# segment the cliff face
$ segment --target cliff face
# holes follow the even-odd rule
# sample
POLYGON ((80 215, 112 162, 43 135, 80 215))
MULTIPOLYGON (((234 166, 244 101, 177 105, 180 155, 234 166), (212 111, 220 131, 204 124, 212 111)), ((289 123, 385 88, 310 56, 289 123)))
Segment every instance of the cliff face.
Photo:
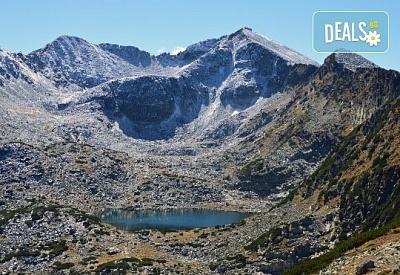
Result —
POLYGON ((397 136, 399 129, 400 100, 398 99, 387 104, 372 116, 370 120, 356 128, 338 147, 331 152, 321 166, 305 183, 307 190, 304 194, 306 198, 318 192, 318 203, 322 205, 337 204, 338 210, 337 217, 341 224, 341 236, 359 231, 369 230, 387 224, 397 215, 400 208, 399 199, 400 170, 399 155, 399 140, 397 136))
MULTIPOLYGON (((384 105, 365 122, 357 126, 335 146, 314 173, 305 179, 299 187, 273 209, 268 217, 278 217, 279 222, 245 245, 242 257, 246 259, 256 259, 250 263, 266 273, 281 274, 288 270, 287 274, 313 274, 323 269, 323 275, 340 270, 352 273, 364 264, 358 259, 373 259, 377 265, 375 270, 398 270, 393 264, 398 253, 394 251, 389 253, 388 247, 398 246, 398 230, 391 230, 400 226, 400 155, 398 134, 400 130, 400 96, 384 105), (373 254, 369 248, 374 247, 373 254), (350 269, 349 260, 353 263, 350 269)), ((226 259, 215 266, 220 270, 237 270, 232 260, 226 259)))
POLYGON ((183 52, 175 56, 167 54, 152 56, 134 47, 106 44, 94 45, 80 38, 63 36, 44 47, 24 57, 25 61, 31 69, 67 94, 60 96, 62 103, 56 101, 58 114, 67 113, 79 113, 82 105, 96 105, 95 109, 112 123, 116 122, 122 131, 129 137, 146 140, 158 140, 177 138, 176 132, 183 133, 178 137, 185 140, 191 135, 207 141, 210 137, 225 138, 233 135, 242 123, 253 114, 237 119, 230 118, 234 112, 241 112, 277 94, 288 91, 303 81, 316 70, 317 63, 271 39, 257 35, 248 29, 241 29, 233 34, 216 39, 207 40, 190 46, 183 52), (75 92, 73 96, 67 92, 75 92))
POLYGON ((250 152, 259 152, 252 153, 246 165, 239 170, 237 175, 241 181, 238 185, 245 190, 256 189, 267 195, 273 187, 280 186, 284 182, 294 181, 297 176, 306 174, 315 169, 317 163, 326 157, 328 152, 333 148, 356 127, 367 120, 384 104, 393 100, 400 94, 400 85, 398 72, 371 67, 370 63, 366 63, 367 68, 359 68, 355 70, 348 70, 346 65, 337 61, 342 59, 337 54, 333 54, 327 58, 322 66, 309 78, 307 83, 296 88, 293 92, 293 98, 283 109, 265 110, 263 114, 256 117, 241 129, 246 129, 244 134, 249 133, 249 129, 259 129, 248 136, 241 143, 239 151, 245 155, 250 152))
POLYGON ((148 52, 142 51, 136 47, 132 46, 124 46, 106 43, 101 44, 97 45, 104 50, 109 52, 117 56, 131 64, 137 67, 146 67, 150 66, 152 62, 151 56, 148 52))

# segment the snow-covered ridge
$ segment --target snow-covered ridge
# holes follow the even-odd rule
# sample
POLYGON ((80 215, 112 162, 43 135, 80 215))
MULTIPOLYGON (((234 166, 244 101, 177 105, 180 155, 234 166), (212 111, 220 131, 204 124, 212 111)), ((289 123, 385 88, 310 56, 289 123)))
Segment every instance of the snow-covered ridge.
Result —
POLYGON ((186 51, 197 52, 202 52, 204 53, 210 50, 219 40, 217 39, 207 39, 207 40, 196 43, 191 45, 186 48, 186 51))
MULTIPOLYGON (((132 46, 123 46, 105 43, 97 45, 78 37, 62 35, 41 49, 34 51, 26 56, 31 68, 50 80, 59 88, 70 91, 75 91, 94 87, 102 83, 115 79, 130 77, 140 77, 148 75, 155 75, 169 77, 178 76, 199 65, 208 67, 217 66, 227 66, 218 61, 216 65, 210 64, 219 59, 220 53, 224 56, 230 55, 234 58, 238 49, 252 43, 259 45, 264 49, 281 58, 289 65, 298 64, 311 64, 318 67, 318 63, 269 38, 254 33, 248 28, 243 28, 232 34, 215 39, 208 39, 188 46, 186 50, 176 55, 163 54, 156 56, 132 46), (198 62, 202 59, 208 62, 198 62)), ((225 77, 229 66, 223 70, 225 77)), ((274 62, 270 60, 265 62, 274 62)))
POLYGON ((254 33, 251 29, 247 28, 240 29, 244 35, 250 40, 259 44, 270 50, 279 56, 286 60, 291 64, 302 64, 320 66, 317 62, 303 55, 272 39, 271 38, 254 33))
MULTIPOLYGON (((83 114, 100 118, 100 128, 106 122, 108 128, 112 124, 114 129, 129 137, 146 140, 158 140, 174 138, 184 140, 191 137, 201 140, 230 138, 239 128, 242 122, 254 115, 256 111, 246 116, 248 110, 261 110, 268 100, 280 94, 286 94, 308 80, 318 68, 316 62, 267 37, 259 35, 245 27, 231 34, 195 43, 177 55, 163 54, 156 56, 132 46, 123 46, 112 44, 93 44, 81 38, 69 36, 62 36, 42 48, 27 55, 7 53, 0 48, 0 84, 8 94, 25 102, 35 99, 38 106, 56 116, 71 116, 71 121, 83 114), (37 87, 33 96, 31 91, 33 86, 37 87)), ((341 54, 342 59, 357 66, 368 63, 347 58, 341 54)))
POLYGON ((273 53, 285 60, 291 65, 296 64, 302 64, 318 66, 320 65, 317 62, 282 44, 268 37, 257 34, 250 29, 251 28, 244 27, 233 33, 232 34, 223 36, 218 39, 211 39, 207 40, 188 46, 185 52, 201 52, 205 53, 220 48, 228 47, 234 52, 245 45, 251 43, 255 43, 260 45, 264 48, 269 50, 273 53))
POLYGON ((44 47, 27 55, 30 66, 52 81, 60 88, 70 91, 74 91, 93 87, 110 80, 128 77, 140 77, 146 75, 170 75, 175 69, 165 68, 156 62, 152 62, 149 54, 134 47, 108 44, 102 44, 98 45, 90 43, 83 39, 71 36, 61 36, 44 47))

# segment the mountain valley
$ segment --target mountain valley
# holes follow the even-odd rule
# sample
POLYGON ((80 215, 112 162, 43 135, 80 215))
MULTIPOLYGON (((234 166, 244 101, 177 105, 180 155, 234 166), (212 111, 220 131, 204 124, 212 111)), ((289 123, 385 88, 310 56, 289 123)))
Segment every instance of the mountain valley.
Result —
POLYGON ((384 69, 356 54, 332 53, 320 64, 269 38, 257 34, 247 27, 235 33, 197 43, 176 55, 166 53, 154 56, 135 47, 110 44, 95 45, 77 37, 61 36, 41 49, 28 54, 12 53, 0 48, 0 192, 0 269, 3 273, 88 274, 272 274, 333 273, 356 269, 349 262, 359 266, 365 260, 374 259, 376 274, 398 274, 400 266, 397 256, 399 248, 400 120, 400 72, 384 69), (118 230, 98 219, 106 209, 165 209, 169 208, 200 208, 253 212, 252 216, 231 225, 167 232, 152 230, 129 232, 118 230), (375 258, 371 247, 381 254, 375 258))

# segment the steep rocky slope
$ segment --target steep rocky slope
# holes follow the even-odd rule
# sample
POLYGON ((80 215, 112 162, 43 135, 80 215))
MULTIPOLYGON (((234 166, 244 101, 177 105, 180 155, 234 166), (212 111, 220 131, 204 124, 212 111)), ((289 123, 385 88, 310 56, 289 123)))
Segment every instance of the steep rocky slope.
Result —
MULTIPOLYGON (((368 241, 389 233, 394 235, 389 242, 395 244, 398 239, 397 231, 391 231, 400 225, 399 206, 400 163, 398 134, 400 130, 399 116, 400 108, 400 97, 395 100, 386 104, 364 123, 358 126, 339 143, 326 158, 318 169, 302 183, 300 187, 295 191, 274 210, 280 213, 279 208, 283 206, 284 216, 298 215, 298 220, 288 222, 283 216, 281 225, 271 229, 258 237, 245 248, 251 252, 245 256, 250 257, 255 253, 264 257, 258 264, 266 270, 279 273, 287 269, 293 264, 300 263, 295 267, 286 274, 312 274, 326 267, 326 272, 340 269, 344 263, 345 256, 328 267, 331 262, 343 255, 347 251, 357 259, 357 253, 349 250, 355 249, 368 241), (309 257, 321 255, 321 252, 328 253, 310 260, 309 257)), ((364 258, 369 255, 380 263, 379 270, 392 267, 388 264, 390 256, 381 251, 383 256, 376 258, 365 252, 364 258), (382 257, 388 261, 386 267, 382 257)), ((379 243, 378 239, 374 242, 379 243)))
POLYGON ((366 64, 367 68, 360 67, 356 70, 346 69, 347 65, 341 61, 351 62, 348 56, 344 59, 341 54, 336 53, 327 57, 323 65, 311 76, 306 84, 299 87, 293 91, 291 100, 283 109, 263 110, 256 116, 241 128, 243 135, 250 133, 238 146, 238 152, 248 159, 240 159, 246 163, 236 172, 240 182, 240 188, 247 190, 259 190, 259 193, 266 195, 275 187, 282 187, 283 183, 289 184, 297 181, 298 177, 306 175, 315 168, 317 163, 323 159, 331 149, 353 129, 368 118, 385 103, 394 99, 400 94, 399 81, 399 72, 385 70, 381 68, 371 68, 370 63, 365 61, 360 63, 360 57, 353 55, 356 60, 355 64, 366 64))
MULTIPOLYGON (((399 131, 400 97, 396 100, 387 104, 381 109, 366 123, 359 126, 334 150, 328 156, 321 166, 304 184, 301 193, 306 202, 311 201, 316 213, 321 212, 320 209, 326 208, 332 211, 331 220, 335 221, 335 226, 330 238, 345 247, 339 254, 336 250, 332 255, 339 256, 347 250, 358 247, 367 241, 381 236, 400 225, 400 199, 399 186, 400 182, 399 141, 398 135, 399 131)), ((315 265, 322 268, 336 258, 332 257, 327 259, 320 259, 318 265, 314 262, 307 262, 303 264, 315 265)))
POLYGON ((399 124, 400 99, 397 99, 379 110, 368 122, 360 126, 348 136, 343 143, 329 154, 317 172, 312 175, 305 183, 307 187, 305 198, 318 192, 319 203, 325 205, 336 200, 339 204, 340 212, 338 217, 342 224, 342 235, 369 229, 385 225, 394 218, 400 208, 399 201, 400 151, 398 134, 400 129, 399 124))
MULTIPOLYGON (((102 113, 106 114, 109 120, 117 122, 120 128, 126 135, 141 139, 151 140, 169 139, 177 136, 187 140, 190 135, 195 135, 200 138, 208 131, 208 137, 214 131, 219 131, 215 136, 221 138, 231 135, 242 122, 237 120, 233 122, 229 121, 233 112, 239 112, 252 106, 258 101, 290 89, 312 73, 315 68, 316 63, 285 47, 272 40, 258 36, 247 29, 242 29, 229 36, 224 36, 217 40, 207 41, 194 45, 170 60, 169 65, 164 67, 164 75, 154 75, 154 71, 141 71, 145 76, 138 77, 131 73, 132 77, 110 81, 83 93, 80 97, 74 98, 69 102, 63 103, 68 105, 96 104, 102 113), (225 124, 230 124, 225 133, 219 129, 225 124), (181 136, 176 133, 182 126, 186 126, 181 136), (171 64, 175 64, 173 68, 180 68, 176 71, 171 71, 171 64)), ((160 66, 159 57, 153 57, 151 67, 160 66)))
MULTIPOLYGON (((253 116, 265 104, 269 105, 267 98, 289 90, 303 80, 316 69, 317 63, 273 40, 257 35, 246 27, 230 35, 194 44, 176 56, 165 54, 158 56, 152 56, 134 47, 105 44, 95 45, 77 37, 61 36, 44 48, 25 55, 12 55, 12 58, 18 59, 28 71, 46 85, 36 88, 46 95, 45 101, 36 101, 37 107, 51 113, 52 118, 57 117, 61 123, 54 123, 48 128, 58 128, 58 124, 63 124, 63 129, 52 131, 60 134, 56 138, 61 140, 70 135, 70 129, 66 133, 62 130, 66 128, 84 129, 85 133, 81 133, 81 142, 100 144, 109 143, 109 124, 114 124, 125 133, 118 139, 125 139, 126 136, 146 140, 159 140, 175 138, 185 141, 194 135, 197 140, 208 140, 214 136, 218 142, 223 138, 231 136, 248 118, 253 116), (88 116, 84 121, 90 120, 95 117, 107 123, 96 122, 84 125, 75 123, 82 119, 82 115, 88 116), (231 116, 254 106, 254 110, 241 116, 231 116), (95 138, 90 132, 98 133, 101 137, 95 138), (53 96, 49 96, 49 88, 53 96)), ((43 133, 36 138, 43 138, 43 133)))

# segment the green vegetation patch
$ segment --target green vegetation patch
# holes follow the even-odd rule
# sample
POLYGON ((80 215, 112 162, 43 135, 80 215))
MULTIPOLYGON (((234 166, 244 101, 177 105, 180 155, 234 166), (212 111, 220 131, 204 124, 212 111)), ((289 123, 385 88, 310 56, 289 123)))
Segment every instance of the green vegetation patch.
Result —
POLYGON ((105 271, 110 272, 118 272, 118 274, 127 274, 129 270, 130 271, 135 270, 139 267, 146 266, 151 266, 156 262, 162 263, 166 263, 166 260, 156 260, 149 258, 144 258, 140 259, 133 257, 129 257, 104 263, 99 265, 95 270, 96 273, 100 273, 105 271))
POLYGON ((250 175, 253 169, 256 171, 260 171, 263 169, 264 165, 264 161, 261 159, 256 159, 245 165, 241 168, 239 172, 239 176, 244 177, 246 177, 250 175))
POLYGON ((382 227, 358 234, 343 242, 328 252, 318 257, 306 260, 293 267, 293 268, 283 273, 285 275, 296 275, 309 274, 316 273, 326 267, 336 259, 344 255, 348 251, 352 249, 356 248, 362 245, 371 240, 375 239, 379 237, 387 234, 391 230, 395 228, 400 226, 400 212, 390 223, 382 227))
POLYGON ((125 261, 123 260, 117 260, 115 261, 107 262, 99 265, 95 270, 96 273, 107 272, 114 271, 118 271, 118 274, 127 274, 127 270, 131 269, 132 266, 125 261))
POLYGON ((245 257, 243 254, 238 254, 233 256, 229 256, 228 255, 227 260, 237 262, 235 263, 240 263, 244 265, 246 265, 247 261, 246 255, 245 257))
POLYGON ((255 240, 250 243, 250 244, 245 246, 244 248, 247 250, 255 250, 259 248, 257 247, 261 247, 265 246, 265 244, 275 240, 282 234, 283 230, 282 228, 273 228, 268 231, 260 236, 255 240))
POLYGON ((45 245, 40 247, 43 250, 50 251, 49 253, 49 257, 52 258, 53 258, 60 255, 64 252, 68 250, 68 247, 65 240, 60 240, 62 241, 55 241, 46 243, 45 245))
POLYGON ((5 255, 1 261, 0 262, 3 263, 8 261, 15 257, 17 258, 20 257, 37 257, 41 255, 40 251, 39 251, 35 249, 23 249, 18 251, 5 254, 5 255))
POLYGON ((69 269, 75 266, 75 264, 70 262, 62 263, 58 261, 56 261, 53 266, 54 269, 59 270, 69 269))
POLYGON ((0 216, 2 216, 2 218, 0 218, 0 226, 7 225, 9 220, 13 218, 15 215, 20 214, 24 214, 32 212, 31 217, 33 221, 40 219, 40 213, 43 213, 47 211, 53 212, 57 214, 59 206, 55 205, 43 206, 33 207, 34 203, 33 201, 33 203, 25 207, 16 209, 14 210, 6 210, 0 211, 0 216))

